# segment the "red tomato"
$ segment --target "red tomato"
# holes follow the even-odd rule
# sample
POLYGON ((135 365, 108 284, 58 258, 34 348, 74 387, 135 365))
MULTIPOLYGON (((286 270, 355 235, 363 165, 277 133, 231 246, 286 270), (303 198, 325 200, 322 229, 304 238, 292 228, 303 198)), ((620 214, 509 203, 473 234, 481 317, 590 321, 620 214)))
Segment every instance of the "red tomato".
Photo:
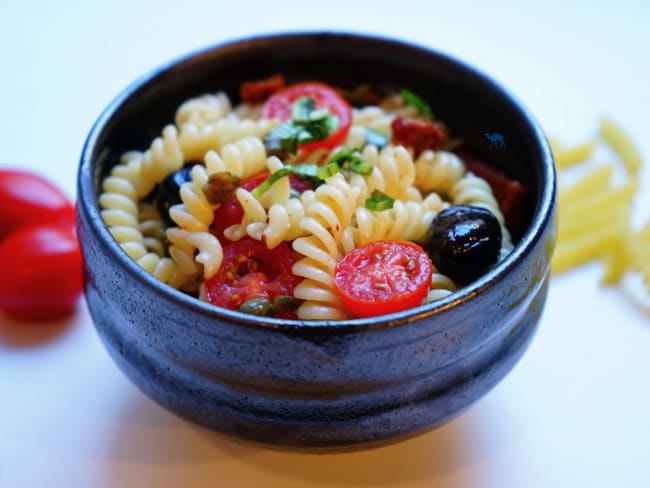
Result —
POLYGON ((268 118, 277 118, 284 121, 292 119, 292 104, 300 98, 307 97, 313 99, 316 109, 329 109, 331 113, 339 118, 339 127, 327 139, 314 141, 298 147, 307 153, 320 148, 331 149, 342 144, 350 128, 352 120, 352 109, 346 100, 340 96, 335 89, 321 82, 304 82, 285 87, 272 95, 266 102, 263 108, 263 117, 268 118))
POLYGON ((40 176, 23 170, 0 169, 0 240, 6 238, 11 232, 20 227, 40 223, 48 224, 57 223, 69 224, 74 222, 74 207, 68 198, 52 183, 40 176))
POLYGON ((335 286, 346 308, 356 317, 368 317, 400 311, 422 304, 430 285, 433 270, 431 262, 425 251, 415 243, 404 241, 374 241, 359 247, 344 256, 336 265, 334 279, 335 286))
MULTIPOLYGON (((228 227, 240 223, 243 217, 243 209, 237 198, 233 197, 232 199, 220 205, 215 209, 214 213, 213 222, 211 226, 211 233, 217 237, 222 244, 232 242, 224 236, 223 232, 228 227)), ((241 187, 249 191, 253 190, 268 178, 270 172, 264 172, 248 178, 242 182, 241 187)), ((289 175, 291 188, 301 193, 312 187, 310 183, 296 175, 289 175)))
POLYGON ((22 319, 47 319, 65 315, 73 310, 82 291, 82 262, 75 231, 73 225, 32 225, 17 229, 0 243, 0 267, 4 276, 0 282, 0 308, 9 315, 22 319))
POLYGON ((262 242, 246 237, 223 247, 224 256, 222 264, 218 272, 212 277, 205 281, 205 287, 208 300, 218 306, 234 310, 238 310, 242 303, 252 298, 266 298, 272 301, 276 296, 292 296, 294 287, 303 279, 292 273, 291 269, 294 263, 299 259, 299 255, 285 241, 270 251, 262 242))

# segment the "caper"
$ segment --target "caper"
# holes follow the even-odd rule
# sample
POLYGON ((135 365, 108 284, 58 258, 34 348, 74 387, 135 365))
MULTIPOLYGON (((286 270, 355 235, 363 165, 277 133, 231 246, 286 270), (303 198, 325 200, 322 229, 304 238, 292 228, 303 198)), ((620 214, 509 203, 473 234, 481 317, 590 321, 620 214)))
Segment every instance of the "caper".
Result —
POLYGON ((266 298, 254 298, 247 300, 240 305, 239 311, 245 313, 253 315, 262 316, 267 316, 270 314, 272 305, 270 300, 266 298))
POLYGON ((502 239, 501 227, 495 216, 487 209, 480 207, 461 205, 448 207, 439 213, 433 220, 430 226, 423 246, 438 270, 453 280, 461 283, 476 279, 498 260, 502 239))
POLYGON ((279 295, 274 298, 273 302, 272 307, 273 312, 281 312, 286 311, 295 310, 299 307, 302 302, 301 300, 292 296, 286 295, 279 295))

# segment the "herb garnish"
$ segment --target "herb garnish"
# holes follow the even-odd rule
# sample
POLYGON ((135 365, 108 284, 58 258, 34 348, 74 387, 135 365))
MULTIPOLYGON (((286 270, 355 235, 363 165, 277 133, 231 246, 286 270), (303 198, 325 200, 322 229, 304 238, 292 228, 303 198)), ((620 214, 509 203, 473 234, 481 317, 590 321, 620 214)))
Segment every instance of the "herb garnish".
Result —
POLYGON ((306 144, 318 140, 327 139, 332 133, 338 129, 339 123, 339 119, 331 113, 329 109, 316 109, 314 99, 307 97, 301 97, 293 103, 291 108, 292 118, 272 130, 267 137, 275 143, 279 143, 280 148, 292 154, 297 152, 297 146, 300 144, 306 144))
POLYGON ((373 165, 370 163, 362 159, 359 152, 355 149, 349 148, 342 148, 337 151, 326 161, 326 165, 333 164, 337 165, 342 169, 347 167, 351 172, 363 175, 368 175, 372 173, 373 169, 373 165))
POLYGON ((394 203, 395 199, 387 195, 379 190, 376 189, 372 191, 370 198, 366 199, 365 206, 368 210, 379 211, 387 210, 393 208, 394 203))
POLYGON ((405 104, 411 106, 415 107, 422 116, 428 119, 432 119, 432 111, 430 106, 424 100, 414 93, 407 89, 403 89, 399 92, 405 104))

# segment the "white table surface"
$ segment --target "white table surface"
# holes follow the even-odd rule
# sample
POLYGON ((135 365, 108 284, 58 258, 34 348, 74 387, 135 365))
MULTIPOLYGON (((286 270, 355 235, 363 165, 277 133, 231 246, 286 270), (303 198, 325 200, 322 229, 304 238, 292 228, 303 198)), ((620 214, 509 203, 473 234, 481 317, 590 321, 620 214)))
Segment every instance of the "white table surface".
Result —
MULTIPOLYGON (((548 302, 536 339, 518 365, 498 386, 459 417, 428 434, 384 448, 346 454, 298 455, 241 445, 175 417, 141 394, 112 363, 97 337, 83 300, 72 318, 51 323, 23 325, 0 315, 0 487, 111 487, 115 486, 332 487, 633 487, 650 486, 650 306, 621 287, 606 288, 599 285, 600 267, 590 265, 552 279, 548 302)), ((77 162, 84 138, 101 109, 131 80, 168 59, 215 42, 257 32, 326 28, 347 29, 390 35, 435 47, 464 58, 502 82, 532 109, 548 133, 568 142, 579 142, 595 133, 599 116, 606 113, 628 130, 640 146, 646 160, 635 220, 650 219, 650 96, 650 1, 527 2, 485 2, 481 7, 468 2, 365 1, 363 7, 336 0, 324 2, 184 1, 137 2, 133 0, 43 2, 28 0, 0 1, 0 164, 31 168, 46 174, 74 197, 77 162)))

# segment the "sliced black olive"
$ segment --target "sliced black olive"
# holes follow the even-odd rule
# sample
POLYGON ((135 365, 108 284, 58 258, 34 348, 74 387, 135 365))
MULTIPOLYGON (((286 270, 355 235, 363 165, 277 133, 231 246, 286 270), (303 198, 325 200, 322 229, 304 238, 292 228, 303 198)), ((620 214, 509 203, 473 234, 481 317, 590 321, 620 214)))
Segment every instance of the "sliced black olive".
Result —
POLYGON ((494 215, 487 209, 473 206, 458 205, 449 207, 439 213, 433 220, 428 231, 424 247, 437 269, 459 283, 465 283, 479 277, 493 264, 497 261, 501 247, 502 237, 500 224, 494 215))
POLYGON ((176 225, 169 215, 169 210, 171 206, 181 203, 180 192, 180 188, 182 184, 191 180, 191 172, 192 166, 185 166, 167 176, 158 187, 156 201, 158 209, 165 224, 169 227, 176 225))
POLYGON ((246 301, 241 304, 239 310, 241 312, 253 315, 262 316, 267 316, 270 314, 272 305, 270 300, 265 298, 254 298, 246 301))

